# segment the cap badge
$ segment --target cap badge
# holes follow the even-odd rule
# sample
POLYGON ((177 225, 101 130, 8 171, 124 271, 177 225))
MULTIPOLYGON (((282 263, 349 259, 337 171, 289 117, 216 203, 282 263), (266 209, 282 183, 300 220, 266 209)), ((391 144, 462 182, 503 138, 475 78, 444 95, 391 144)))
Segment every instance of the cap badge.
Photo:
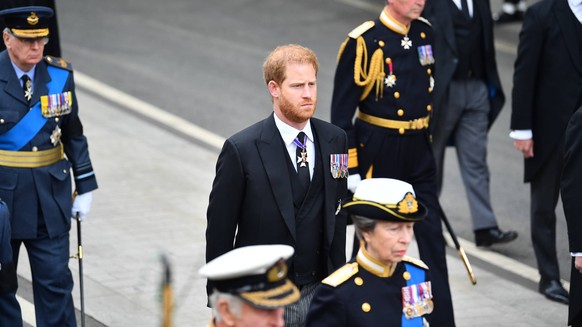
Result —
POLYGON ((277 282, 283 280, 287 274, 287 267, 284 260, 280 259, 267 273, 267 278, 269 282, 277 282))
POLYGON ((403 200, 398 203, 398 212, 401 213, 407 214, 416 213, 418 210, 418 203, 412 194, 412 193, 408 192, 405 196, 403 200))
POLYGON ((30 25, 34 25, 38 24, 39 20, 39 18, 36 14, 35 12, 31 12, 30 16, 27 19, 28 24, 30 25))

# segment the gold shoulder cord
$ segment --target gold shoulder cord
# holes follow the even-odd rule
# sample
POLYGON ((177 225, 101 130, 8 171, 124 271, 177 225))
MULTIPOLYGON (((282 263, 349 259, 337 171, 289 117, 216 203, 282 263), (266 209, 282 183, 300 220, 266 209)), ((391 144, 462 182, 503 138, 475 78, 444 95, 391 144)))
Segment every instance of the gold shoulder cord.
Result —
POLYGON ((364 40, 361 36, 357 38, 356 57, 354 67, 354 80, 357 86, 365 87, 360 100, 365 99, 369 94, 374 86, 376 86, 376 100, 377 100, 383 96, 383 82, 385 75, 383 61, 383 52, 381 48, 378 48, 373 54, 370 61, 369 70, 368 69, 368 55, 366 45, 364 40), (363 58, 363 64, 362 61, 362 56, 363 58))

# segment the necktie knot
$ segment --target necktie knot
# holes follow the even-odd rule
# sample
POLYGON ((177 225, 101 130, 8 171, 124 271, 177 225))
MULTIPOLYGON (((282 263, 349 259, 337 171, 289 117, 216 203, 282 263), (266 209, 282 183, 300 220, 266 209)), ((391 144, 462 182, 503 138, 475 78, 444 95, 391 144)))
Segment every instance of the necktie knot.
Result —
POLYGON ((32 97, 32 82, 29 76, 25 74, 21 77, 23 90, 24 92, 24 96, 28 102, 29 101, 30 101, 32 97))

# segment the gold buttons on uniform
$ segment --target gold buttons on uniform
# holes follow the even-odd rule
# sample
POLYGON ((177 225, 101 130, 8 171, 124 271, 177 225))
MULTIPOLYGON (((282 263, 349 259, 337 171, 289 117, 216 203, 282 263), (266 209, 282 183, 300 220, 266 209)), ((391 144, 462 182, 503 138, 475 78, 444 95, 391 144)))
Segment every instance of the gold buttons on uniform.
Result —
POLYGON ((385 60, 386 64, 390 64, 391 62, 391 58, 386 58, 385 60))
POLYGON ((400 93, 398 92, 394 92, 394 96, 397 100, 400 96, 400 93))
POLYGON ((432 106, 430 105, 431 104, 427 105, 427 111, 431 111, 432 110, 432 106))
POLYGON ((370 312, 371 308, 370 304, 368 303, 363 303, 361 307, 363 312, 370 312))
POLYGON ((39 149, 35 146, 33 146, 32 149, 33 152, 37 152, 38 150, 39 149))
POLYGON ((432 72, 430 68, 427 69, 427 74, 430 75, 431 75, 432 72))
POLYGON ((354 283, 358 286, 364 285, 363 284, 363 279, 361 277, 357 277, 354 279, 354 283))
POLYGON ((411 276, 409 272, 407 271, 406 270, 403 274, 403 278, 408 281, 409 279, 410 281, 411 276))
POLYGON ((401 135, 405 133, 405 129, 403 128, 399 128, 399 134, 401 134, 401 135))
POLYGON ((384 41, 379 41, 378 43, 380 47, 383 47, 385 45, 384 41))
POLYGON ((397 111, 397 115, 400 117, 402 117, 404 114, 404 110, 402 109, 398 109, 397 111))
POLYGON ((420 35, 421 38, 424 39, 426 38, 426 34, 423 32, 421 32, 420 35))

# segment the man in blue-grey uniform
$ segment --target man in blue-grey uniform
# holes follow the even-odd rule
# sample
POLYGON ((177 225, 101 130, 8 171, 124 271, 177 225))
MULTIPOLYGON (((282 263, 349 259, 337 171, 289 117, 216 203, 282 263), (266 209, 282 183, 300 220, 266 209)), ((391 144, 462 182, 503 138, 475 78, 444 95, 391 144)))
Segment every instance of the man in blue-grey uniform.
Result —
POLYGON ((15 295, 17 287, 17 275, 13 261, 11 243, 11 232, 9 220, 9 212, 5 203, 0 198, 0 305, 0 326, 22 326, 22 319, 19 304, 15 295))
POLYGON ((427 212, 426 207, 416 199, 414 190, 410 184, 396 179, 380 178, 364 179, 359 185, 352 200, 343 206, 352 216, 356 233, 362 244, 355 258, 325 279, 317 289, 311 304, 307 319, 307 327, 343 327, 386 326, 419 327, 426 326, 425 315, 430 315, 434 308, 432 289, 428 268, 422 261, 414 259, 405 255, 414 235, 413 227, 416 223, 422 224, 427 212))
POLYGON ((0 11, 6 26, 3 31, 3 40, 7 50, 0 53, 0 157, 0 196, 6 203, 11 213, 10 219, 13 259, 16 267, 21 245, 26 247, 31 267, 35 310, 37 326, 76 326, 72 296, 73 280, 68 266, 69 256, 69 233, 71 226, 71 216, 83 220, 90 210, 93 190, 98 188, 89 155, 87 142, 78 113, 78 107, 71 67, 65 60, 54 57, 43 57, 43 49, 49 38, 48 19, 53 13, 50 8, 33 6, 9 9, 0 11), (71 171, 73 176, 77 195, 73 201, 72 194, 71 171))
POLYGON ((430 210, 427 219, 421 224, 415 225, 415 233, 421 259, 431 268, 431 273, 435 286, 435 310, 429 318, 431 325, 442 327, 454 327, 454 316, 448 278, 445 248, 436 183, 436 169, 430 141, 429 124, 433 107, 432 103, 433 77, 435 59, 433 55, 433 31, 429 22, 419 16, 426 3, 422 0, 388 0, 379 18, 364 23, 354 29, 340 48, 334 83, 331 113, 331 122, 345 130, 348 136, 349 160, 348 189, 352 192, 356 189, 360 180, 370 178, 394 178, 412 184, 419 200, 430 210))

